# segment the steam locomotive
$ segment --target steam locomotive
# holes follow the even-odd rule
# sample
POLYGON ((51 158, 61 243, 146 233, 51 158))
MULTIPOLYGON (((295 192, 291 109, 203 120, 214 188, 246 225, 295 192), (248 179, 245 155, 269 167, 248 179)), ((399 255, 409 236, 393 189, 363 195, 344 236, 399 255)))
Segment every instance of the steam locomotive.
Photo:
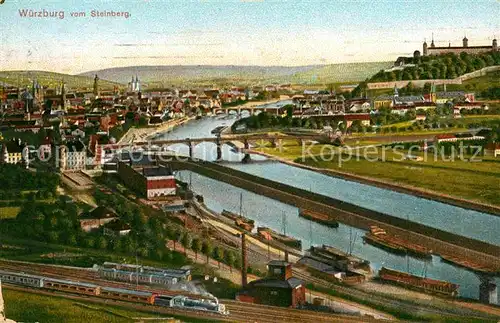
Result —
POLYGON ((181 295, 174 296, 160 295, 155 293, 100 286, 93 284, 58 279, 21 273, 17 273, 0 270, 0 281, 6 283, 36 288, 62 291, 71 293, 95 296, 105 298, 152 305, 166 307, 209 312, 224 315, 230 314, 226 309, 224 304, 220 304, 216 298, 212 299, 194 299, 181 295))

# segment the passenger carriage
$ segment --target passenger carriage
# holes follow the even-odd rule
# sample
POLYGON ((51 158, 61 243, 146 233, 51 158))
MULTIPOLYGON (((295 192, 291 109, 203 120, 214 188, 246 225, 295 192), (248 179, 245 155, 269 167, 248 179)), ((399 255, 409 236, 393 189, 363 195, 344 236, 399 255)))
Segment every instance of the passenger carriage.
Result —
POLYGON ((92 284, 72 281, 48 278, 45 278, 43 286, 44 288, 66 292, 96 296, 100 296, 100 286, 92 284))
POLYGON ((102 287, 100 295, 101 297, 131 302, 135 302, 140 303, 153 305, 156 294, 148 292, 128 290, 116 288, 108 287, 102 287))
POLYGON ((0 280, 5 283, 9 283, 19 285, 41 288, 43 287, 43 282, 44 278, 39 276, 25 274, 23 273, 16 273, 4 271, 0 271, 0 280))

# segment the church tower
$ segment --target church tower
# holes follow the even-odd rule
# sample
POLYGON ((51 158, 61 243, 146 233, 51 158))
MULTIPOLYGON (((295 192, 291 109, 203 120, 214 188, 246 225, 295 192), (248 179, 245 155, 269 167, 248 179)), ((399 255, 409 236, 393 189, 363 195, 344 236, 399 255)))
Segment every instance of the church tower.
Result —
POLYGON ((63 109, 66 109, 66 92, 64 80, 63 78, 61 85, 61 104, 63 109))
POLYGON ((430 48, 435 48, 435 46, 433 34, 432 33, 432 38, 430 48))
POLYGON ((140 86, 140 82, 137 75, 136 74, 135 86, 135 90, 136 92, 140 92, 141 90, 140 86))
POLYGON ((98 84, 99 78, 96 73, 94 80, 93 89, 93 94, 97 97, 99 94, 99 88, 98 84))
POLYGON ((498 51, 498 47, 497 40, 496 37, 494 40, 493 38, 492 45, 492 50, 494 51, 498 51))
POLYGON ((424 39, 423 48, 423 55, 426 56, 428 55, 428 46, 425 40, 424 39))
POLYGON ((131 81, 129 84, 130 84, 130 89, 129 87, 130 92, 133 92, 135 88, 135 81, 133 75, 131 81))
POLYGON ((463 48, 467 48, 468 46, 468 40, 466 36, 463 38, 463 48))

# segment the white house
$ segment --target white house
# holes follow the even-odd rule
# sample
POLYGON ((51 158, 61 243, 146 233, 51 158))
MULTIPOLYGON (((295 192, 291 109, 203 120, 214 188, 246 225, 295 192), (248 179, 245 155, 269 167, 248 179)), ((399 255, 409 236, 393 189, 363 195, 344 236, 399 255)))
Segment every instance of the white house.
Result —
POLYGON ((67 170, 85 170, 86 166, 87 159, 86 148, 84 144, 78 140, 70 142, 60 148, 60 168, 62 171, 67 170))

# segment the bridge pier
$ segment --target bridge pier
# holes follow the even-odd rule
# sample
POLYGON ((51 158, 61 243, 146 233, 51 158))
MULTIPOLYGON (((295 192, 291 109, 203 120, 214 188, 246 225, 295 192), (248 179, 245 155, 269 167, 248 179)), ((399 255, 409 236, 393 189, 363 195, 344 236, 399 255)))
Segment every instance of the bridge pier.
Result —
POLYGON ((222 144, 220 136, 218 136, 216 141, 216 145, 217 153, 216 161, 221 161, 222 159, 222 144))
POLYGON ((270 145, 271 143, 271 148, 276 148, 276 139, 269 139, 270 145))
MULTIPOLYGON (((244 156, 242 160, 242 163, 249 163, 251 161, 251 157, 250 154, 245 152, 244 156)), ((248 151, 250 146, 249 143, 248 139, 244 139, 244 147, 245 151, 248 151)))
POLYGON ((189 150, 189 157, 192 158, 193 158, 193 144, 190 140, 187 144, 188 144, 189 150))
POLYGON ((479 298, 480 302, 487 304, 492 304, 497 305, 498 303, 498 289, 496 284, 494 280, 486 277, 480 277, 481 283, 479 287, 479 298))

